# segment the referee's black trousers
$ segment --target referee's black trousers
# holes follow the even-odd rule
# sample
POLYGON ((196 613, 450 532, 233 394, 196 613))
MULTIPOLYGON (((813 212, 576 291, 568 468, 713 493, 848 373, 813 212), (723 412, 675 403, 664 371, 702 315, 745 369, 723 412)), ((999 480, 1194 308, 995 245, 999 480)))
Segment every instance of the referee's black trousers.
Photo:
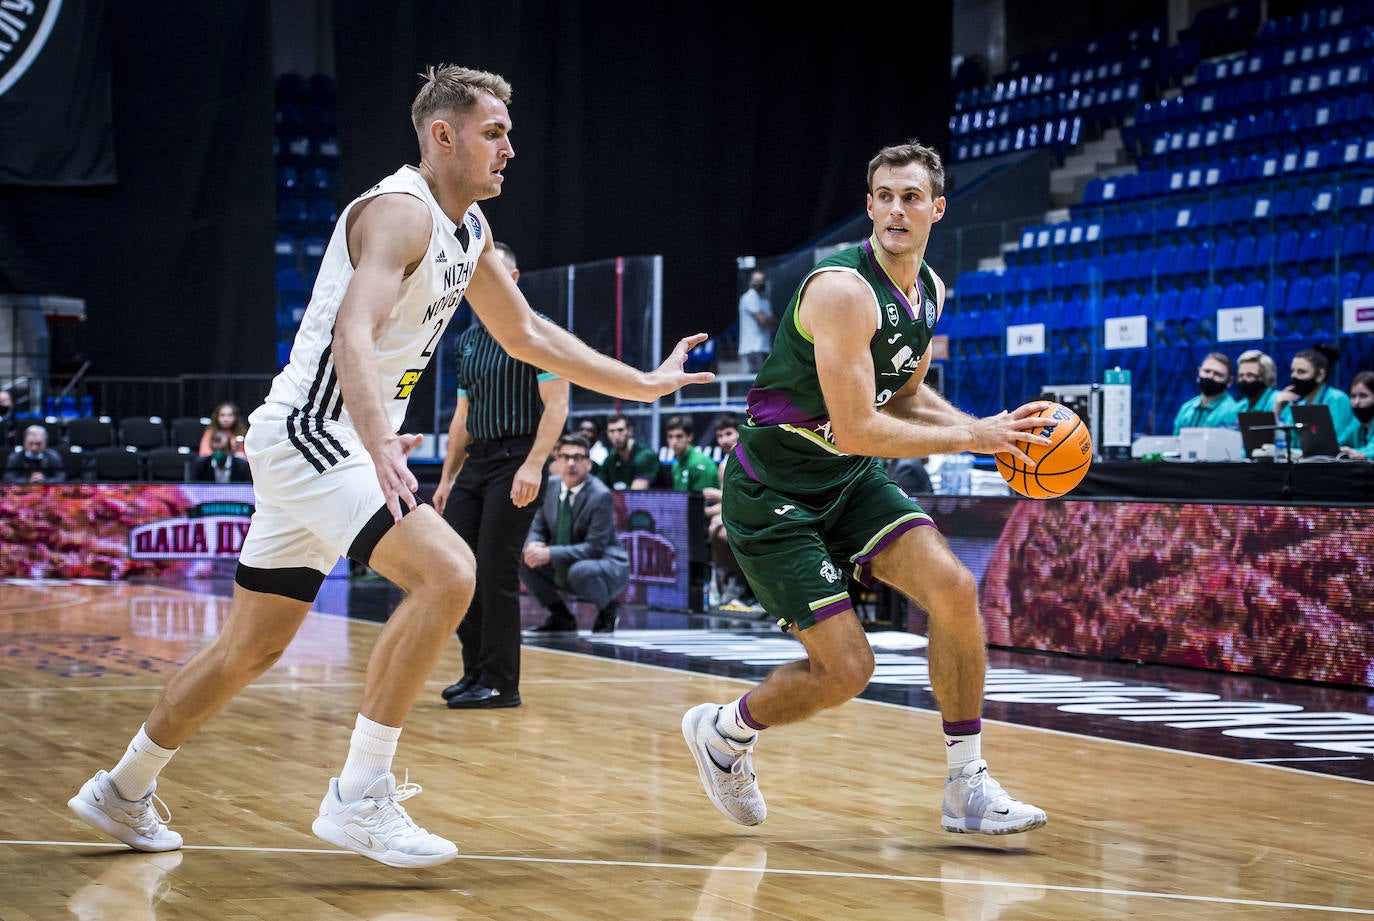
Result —
POLYGON ((522 549, 534 516, 543 499, 547 478, 541 470, 539 497, 523 508, 516 508, 509 497, 514 476, 528 456, 533 436, 519 436, 510 438, 474 441, 468 446, 468 456, 457 477, 445 509, 445 517, 474 552, 476 560, 476 585, 472 604, 456 631, 461 642, 464 675, 472 676, 481 686, 507 692, 518 691, 521 642, 519 567, 522 549))

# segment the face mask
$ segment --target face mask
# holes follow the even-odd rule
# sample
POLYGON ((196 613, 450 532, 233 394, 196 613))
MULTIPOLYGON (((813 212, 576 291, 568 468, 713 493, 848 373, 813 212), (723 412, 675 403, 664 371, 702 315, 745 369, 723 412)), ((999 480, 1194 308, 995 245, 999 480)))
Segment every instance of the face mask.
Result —
POLYGON ((212 454, 212 461, 215 466, 223 466, 227 458, 227 453, 223 451, 214 451, 212 454))
POLYGON ((1195 380, 1202 395, 1207 396, 1215 396, 1224 392, 1227 386, 1225 382, 1212 379, 1199 377, 1195 380))
POLYGON ((1247 380, 1238 383, 1238 390, 1246 399, 1253 400, 1261 396, 1268 387, 1263 380, 1247 380))
POLYGON ((43 456, 43 452, 32 453, 25 451, 25 456, 28 460, 33 461, 37 461, 41 460, 43 456))
POLYGON ((1351 406, 1352 412, 1356 419, 1363 424, 1367 424, 1374 420, 1374 404, 1370 404, 1363 406, 1351 406))
POLYGON ((1289 385, 1289 389, 1298 394, 1299 397, 1305 397, 1314 391, 1319 385, 1318 381, 1314 378, 1303 379, 1291 378, 1289 385))

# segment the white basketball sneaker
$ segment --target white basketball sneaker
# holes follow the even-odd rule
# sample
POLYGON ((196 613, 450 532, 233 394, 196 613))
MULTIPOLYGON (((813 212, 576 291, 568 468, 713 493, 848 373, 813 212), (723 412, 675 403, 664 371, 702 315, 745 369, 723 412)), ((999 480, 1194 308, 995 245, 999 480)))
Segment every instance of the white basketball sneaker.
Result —
POLYGON ((137 850, 147 852, 160 852, 176 850, 182 847, 182 835, 166 827, 171 815, 165 804, 155 794, 156 784, 141 798, 134 800, 125 799, 117 790, 106 771, 102 770, 85 782, 77 794, 68 801, 68 807, 87 823, 137 850))
POLYGON ((752 765, 751 752, 755 741, 739 742, 721 734, 715 726, 719 705, 708 703, 690 709, 682 718, 682 731, 696 763, 704 790, 718 810, 733 821, 746 826, 761 825, 766 817, 766 805, 758 787, 752 765))
POLYGON ((1046 824, 1047 818, 1043 810, 1021 802, 1010 796, 988 772, 986 761, 980 759, 968 763, 959 775, 947 780, 942 807, 942 827, 948 832, 996 835, 1011 834, 1033 830, 1046 824))
POLYGON ((408 782, 397 785, 393 774, 388 772, 377 777, 364 791, 361 800, 345 803, 339 798, 338 778, 332 778, 312 828, 316 836, 329 843, 365 856, 389 866, 402 868, 434 866, 452 859, 459 853, 456 845, 419 827, 399 803, 422 791, 421 785, 408 782))

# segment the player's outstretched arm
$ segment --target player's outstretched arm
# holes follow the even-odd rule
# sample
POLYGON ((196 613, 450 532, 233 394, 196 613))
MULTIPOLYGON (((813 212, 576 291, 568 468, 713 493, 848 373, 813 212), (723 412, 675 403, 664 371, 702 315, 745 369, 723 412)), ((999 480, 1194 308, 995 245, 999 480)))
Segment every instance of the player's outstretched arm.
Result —
POLYGON ((684 369, 687 353, 708 336, 703 333, 682 338, 659 367, 651 371, 641 371, 595 351, 571 333, 536 315, 502 265, 494 248, 489 245, 481 257, 467 292, 468 301, 482 322, 507 352, 522 361, 552 372, 576 384, 608 395, 649 403, 690 383, 708 383, 715 378, 710 372, 688 373, 684 369))

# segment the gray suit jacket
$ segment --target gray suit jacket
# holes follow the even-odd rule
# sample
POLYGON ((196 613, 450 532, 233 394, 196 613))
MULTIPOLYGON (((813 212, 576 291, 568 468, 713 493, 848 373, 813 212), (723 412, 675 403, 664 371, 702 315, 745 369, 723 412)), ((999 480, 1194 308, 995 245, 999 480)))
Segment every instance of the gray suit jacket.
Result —
POLYGON ((614 520, 614 499, 612 491, 596 477, 590 475, 572 502, 572 544, 556 545, 559 501, 563 486, 561 476, 552 476, 548 482, 543 503, 533 519, 527 541, 540 541, 549 545, 552 565, 569 564, 588 559, 604 559, 628 565, 628 555, 618 540, 614 520))

